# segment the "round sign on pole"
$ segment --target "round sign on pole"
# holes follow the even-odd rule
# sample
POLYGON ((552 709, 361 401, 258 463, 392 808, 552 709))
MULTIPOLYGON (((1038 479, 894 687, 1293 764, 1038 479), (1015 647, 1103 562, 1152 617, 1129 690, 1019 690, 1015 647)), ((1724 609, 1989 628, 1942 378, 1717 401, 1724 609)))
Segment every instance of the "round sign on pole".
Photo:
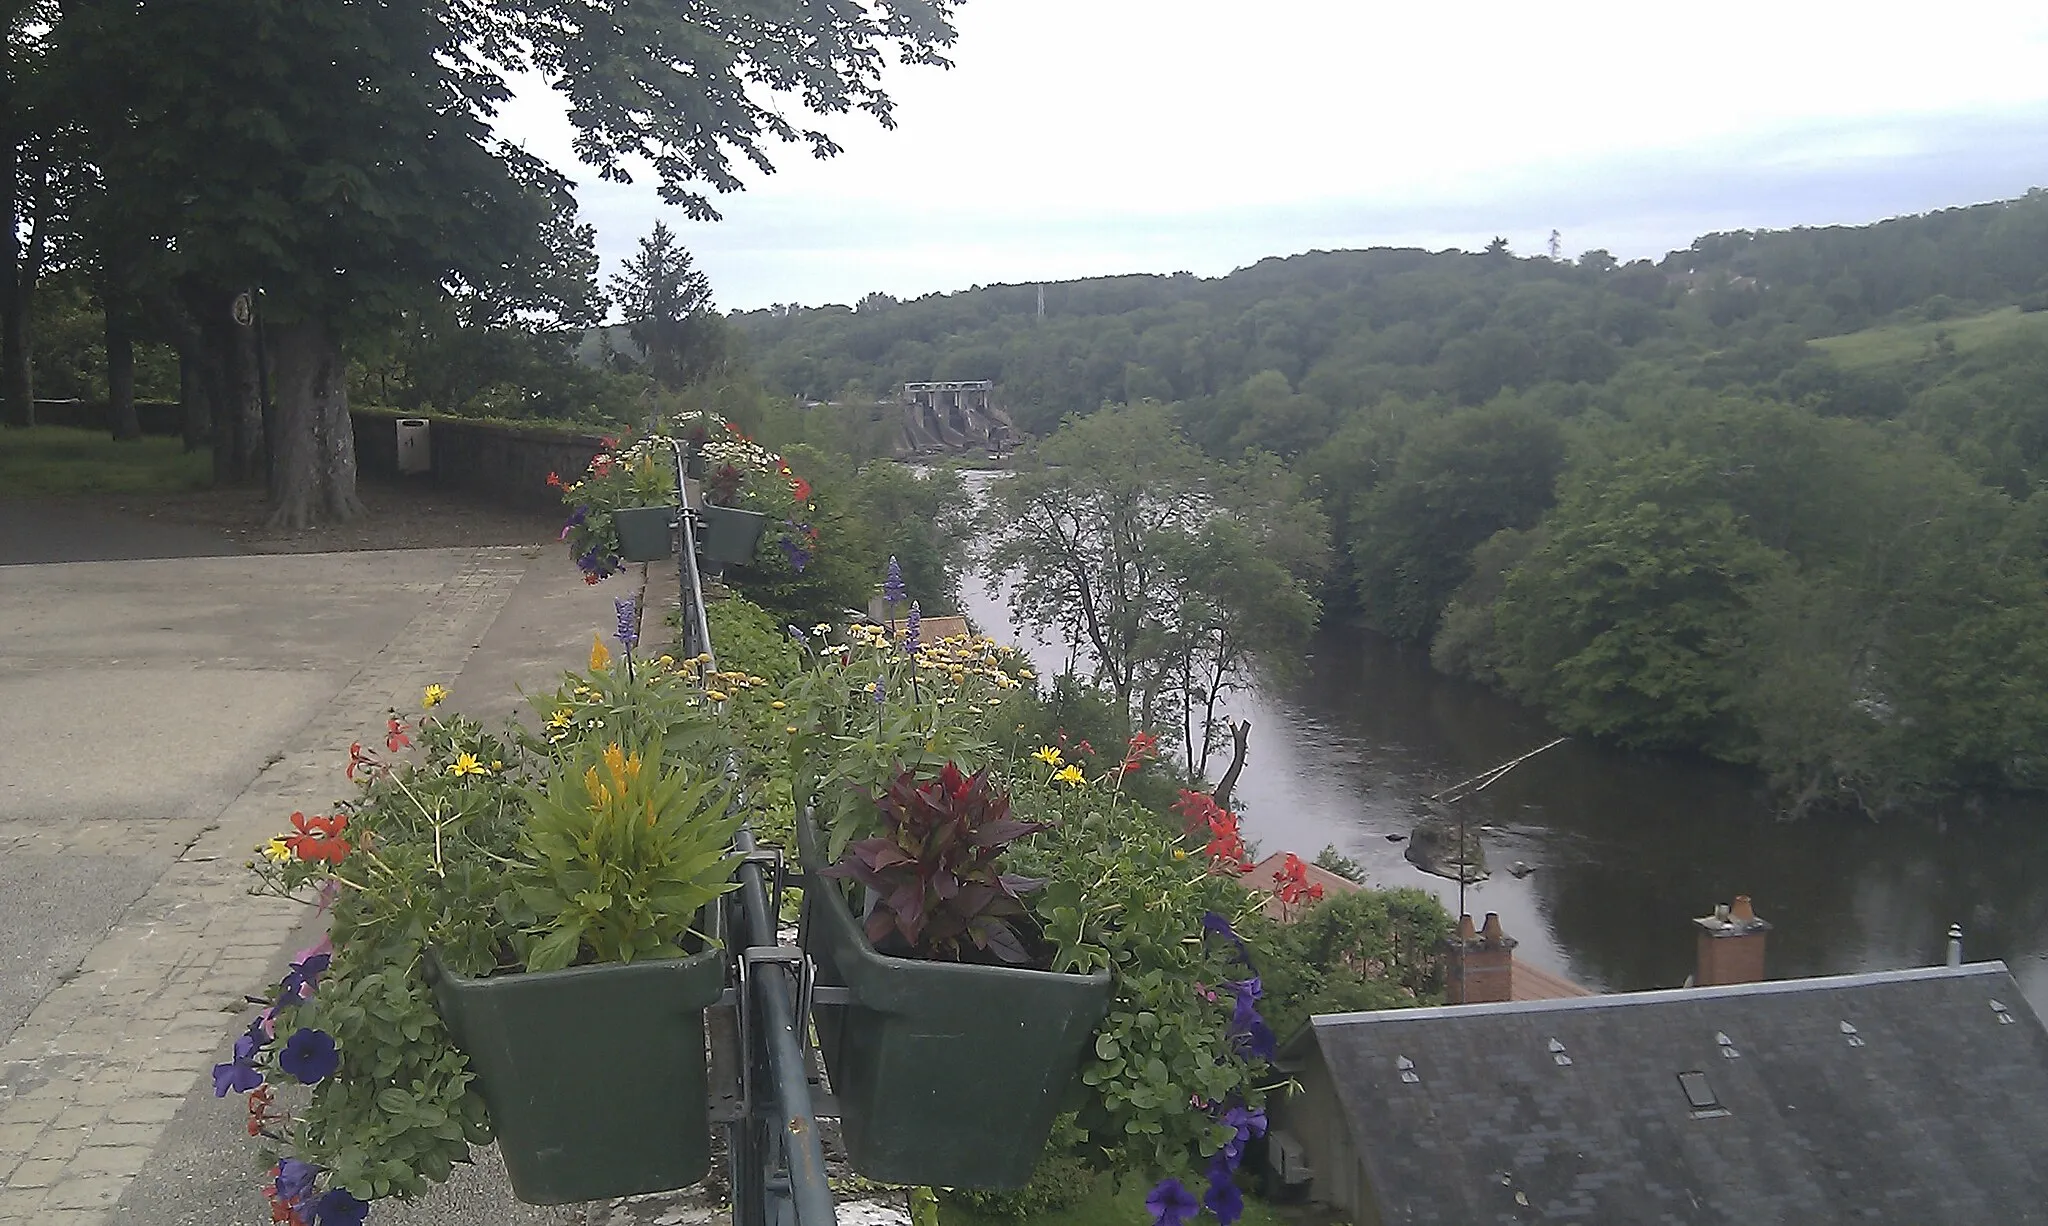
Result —
POLYGON ((253 308, 251 296, 248 292, 244 291, 234 298, 232 306, 232 319, 239 326, 245 327, 250 326, 253 320, 253 308))

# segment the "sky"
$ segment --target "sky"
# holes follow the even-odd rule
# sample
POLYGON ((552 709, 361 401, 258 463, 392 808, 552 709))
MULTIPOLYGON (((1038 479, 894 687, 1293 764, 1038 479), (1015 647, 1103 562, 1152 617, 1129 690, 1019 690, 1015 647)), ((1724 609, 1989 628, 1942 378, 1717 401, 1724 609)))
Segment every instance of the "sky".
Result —
POLYGON ((773 175, 749 174, 746 191, 716 199, 723 221, 697 224, 659 202, 648 174, 631 186, 602 183, 571 155, 567 123, 544 85, 529 81, 499 119, 500 130, 571 175, 609 273, 659 218, 680 231, 725 309, 851 301, 872 290, 903 297, 979 286, 1137 272, 1222 274, 1272 255, 1377 245, 1478 248, 1500 234, 1521 254, 1543 253, 1554 229, 1566 257, 1599 247, 1621 258, 1656 257, 1712 230, 1847 224, 2019 195, 2048 183, 2048 7, 2037 0, 1950 0, 1937 7, 1880 0, 1724 0, 1376 3, 1353 0, 970 0, 958 12, 954 68, 894 67, 884 79, 898 106, 894 132, 859 114, 824 121, 845 151, 827 162, 786 145, 773 175))

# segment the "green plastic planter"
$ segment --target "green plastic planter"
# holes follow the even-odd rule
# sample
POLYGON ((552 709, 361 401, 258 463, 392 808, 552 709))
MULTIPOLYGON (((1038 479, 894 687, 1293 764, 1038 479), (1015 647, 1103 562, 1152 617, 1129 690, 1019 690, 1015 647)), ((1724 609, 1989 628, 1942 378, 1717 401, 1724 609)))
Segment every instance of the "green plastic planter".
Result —
MULTIPOLYGON (((854 1170, 882 1182, 962 1188, 1019 1188, 1029 1181, 1054 1121, 1074 1087, 1086 1046, 1109 1003, 1112 984, 1107 970, 1084 976, 1005 967, 928 962, 876 954, 845 904, 837 882, 808 875, 804 896, 807 939, 821 985, 848 987, 852 1004, 814 1007, 819 1043, 841 1111, 843 1139, 854 1170)), ((798 822, 805 867, 818 868, 821 840, 807 816, 798 822)))
POLYGON ((735 508, 707 505, 700 509, 699 549, 708 563, 715 565, 745 565, 753 560, 760 539, 768 524, 768 516, 762 513, 735 508))
POLYGON ((723 950, 711 949, 689 957, 472 979, 457 975, 430 958, 428 972, 442 1017, 476 1072, 514 1193, 532 1205, 572 1203, 674 1189, 700 1182, 709 1168, 710 1150, 703 1010, 719 998, 725 982, 723 950))
POLYGON ((665 560, 675 556, 670 529, 676 514, 672 508, 665 506, 618 508, 612 514, 622 560, 629 562, 647 562, 665 560))

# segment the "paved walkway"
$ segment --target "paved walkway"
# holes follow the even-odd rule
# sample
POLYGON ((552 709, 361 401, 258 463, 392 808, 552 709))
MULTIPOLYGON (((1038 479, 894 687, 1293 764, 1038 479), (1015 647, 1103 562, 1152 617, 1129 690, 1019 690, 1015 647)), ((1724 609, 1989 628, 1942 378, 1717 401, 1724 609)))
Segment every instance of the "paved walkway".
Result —
MULTIPOLYGON (((347 743, 380 734, 387 709, 413 710, 427 682, 449 684, 459 705, 490 712, 509 708, 511 686, 543 687, 610 622, 612 588, 585 588, 553 547, 248 557, 207 533, 158 525, 42 519, 19 505, 0 507, 0 944, 0 1225, 252 1226, 267 1221, 253 1146, 206 1076, 241 1023, 242 999, 278 978, 286 952, 305 943, 303 907, 247 895, 243 860, 296 809, 325 808, 348 790, 341 774, 347 743), (75 556, 142 560, 47 563, 41 558, 68 549, 75 556)), ((514 1204, 485 1159, 423 1203, 376 1210, 381 1222, 576 1223, 603 1216, 592 1209, 537 1210, 514 1204)))

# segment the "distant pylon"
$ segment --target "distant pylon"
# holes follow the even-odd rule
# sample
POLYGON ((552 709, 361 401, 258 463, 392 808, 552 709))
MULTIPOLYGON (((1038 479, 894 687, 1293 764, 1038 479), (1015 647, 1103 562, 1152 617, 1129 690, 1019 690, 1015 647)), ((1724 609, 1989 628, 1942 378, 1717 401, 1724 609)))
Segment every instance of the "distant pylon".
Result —
POLYGON ((1045 288, 1043 284, 1037 286, 1037 303, 1036 312, 1038 320, 1043 320, 1046 314, 1045 295, 1045 288))
POLYGON ((1548 253, 1551 260, 1556 260, 1560 257, 1561 245, 1561 234, 1557 229, 1553 229, 1550 233, 1548 244, 1548 253))

